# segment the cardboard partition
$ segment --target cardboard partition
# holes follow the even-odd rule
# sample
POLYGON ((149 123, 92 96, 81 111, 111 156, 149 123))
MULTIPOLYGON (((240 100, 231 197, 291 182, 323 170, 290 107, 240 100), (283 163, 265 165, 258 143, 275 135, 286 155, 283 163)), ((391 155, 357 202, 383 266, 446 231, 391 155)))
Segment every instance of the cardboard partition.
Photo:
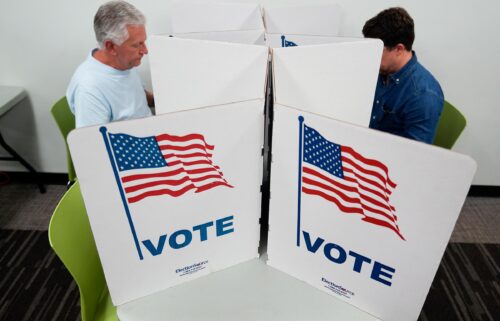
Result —
POLYGON ((91 225, 113 303, 119 305, 166 288, 257 257, 260 231, 259 222, 261 207, 260 185, 262 180, 263 100, 254 100, 129 121, 111 123, 104 126, 82 128, 71 132, 68 141, 91 225))
POLYGON ((218 41, 243 44, 258 45, 262 46, 266 45, 265 33, 264 30, 246 30, 244 31, 231 31, 209 32, 183 33, 175 34, 176 38, 192 39, 203 40, 218 41))
POLYGON ((272 49, 275 104, 283 105, 300 109, 305 107, 305 111, 319 114, 354 124, 368 127, 369 123, 382 52, 383 44, 380 40, 368 39, 337 38, 334 43, 321 45, 278 48, 272 49))
POLYGON ((219 105, 255 99, 264 99, 268 56, 268 48, 263 46, 174 38, 166 36, 152 36, 149 43, 150 51, 150 60, 152 83, 155 96, 156 113, 160 114, 202 107, 219 105))
POLYGON ((279 48, 300 46, 304 46, 324 44, 331 44, 353 42, 357 42, 365 40, 364 38, 345 37, 327 36, 300 35, 293 34, 265 34, 266 44, 271 48, 279 48))
POLYGON ((269 6, 265 6, 263 10, 264 14, 264 21, 266 28, 266 32, 270 34, 286 34, 305 35, 328 36, 337 36, 340 28, 341 14, 340 6, 336 4, 316 4, 318 5, 269 6))
POLYGON ((317 290, 309 285, 271 267, 264 263, 262 259, 254 259, 249 261, 207 276, 128 303, 117 307, 117 314, 120 321, 177 321, 181 320, 254 321, 313 321, 382 321, 344 302, 333 298, 327 294, 317 290))
POLYGON ((172 5, 171 14, 171 25, 174 35, 182 33, 230 31, 245 30, 264 30, 261 9, 258 4, 230 3, 205 3, 189 1, 178 1, 172 5))
POLYGON ((269 265, 292 275, 385 321, 414 321, 418 317, 466 196, 476 168, 476 163, 470 157, 429 145, 282 106, 275 106, 273 133, 273 159, 271 175, 270 230, 268 246, 269 265))

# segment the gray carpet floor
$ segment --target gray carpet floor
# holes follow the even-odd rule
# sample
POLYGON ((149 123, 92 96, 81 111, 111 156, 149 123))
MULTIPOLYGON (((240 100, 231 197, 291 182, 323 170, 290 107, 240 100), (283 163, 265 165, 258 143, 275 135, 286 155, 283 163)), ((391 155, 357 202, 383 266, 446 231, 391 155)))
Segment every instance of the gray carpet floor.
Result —
POLYGON ((37 186, 33 184, 7 184, 0 187, 0 229, 25 230, 47 230, 51 215, 66 190, 66 186, 62 185, 46 185, 46 193, 42 195, 39 191, 37 186))
MULTIPOLYGON (((0 321, 34 320, 39 321, 80 321, 80 313, 78 289, 71 277, 48 244, 47 230, 51 215, 59 200, 66 191, 66 187, 62 185, 48 185, 46 194, 40 194, 36 185, 24 184, 0 185, 0 321)), ((496 321, 500 313, 500 198, 468 197, 466 200, 439 268, 418 321, 496 321)))
POLYGON ((488 197, 467 197, 456 225, 451 238, 450 242, 483 243, 491 243, 500 244, 500 198, 488 197))
MULTIPOLYGON (((39 193, 37 186, 29 184, 9 184, 0 186, 0 229, 27 230, 47 230, 51 215, 59 200, 67 189, 62 185, 46 185, 47 192, 44 194, 39 193)), ((451 242, 472 243, 500 243, 500 198, 488 197, 467 197, 464 205, 450 240, 451 242)))

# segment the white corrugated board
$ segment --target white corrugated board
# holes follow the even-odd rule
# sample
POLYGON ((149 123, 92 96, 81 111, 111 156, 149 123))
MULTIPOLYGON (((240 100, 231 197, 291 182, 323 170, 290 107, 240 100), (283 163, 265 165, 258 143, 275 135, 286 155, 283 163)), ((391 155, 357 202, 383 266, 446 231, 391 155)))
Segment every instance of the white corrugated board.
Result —
POLYGON ((328 36, 337 36, 340 28, 341 14, 341 9, 339 5, 335 4, 304 4, 302 5, 270 6, 264 6, 264 17, 266 32, 270 34, 290 34, 305 35, 328 36))
POLYGON ((235 104, 175 113, 135 120, 111 123, 103 126, 81 128, 71 132, 68 141, 85 204, 113 303, 119 305, 258 256, 260 204, 260 184, 262 177, 263 101, 254 100, 235 104), (158 165, 157 153, 164 154, 165 164, 158 165), (205 141, 189 135, 201 135, 205 141), (158 143, 149 144, 151 138, 158 143))
POLYGON ((417 319, 466 196, 477 165, 470 157, 422 143, 281 106, 275 106, 273 131, 269 241, 268 246, 269 264, 365 311, 385 321, 412 321, 417 319), (302 126, 299 117, 304 117, 302 126))
POLYGON ((366 39, 336 38, 336 43, 310 46, 302 46, 273 49, 273 70, 275 103, 300 109, 356 124, 368 127, 379 68, 383 44, 380 40, 366 39))
POLYGON ((268 56, 268 48, 263 46, 176 38, 164 36, 152 36, 149 44, 151 72, 157 114, 165 113, 202 107, 226 104, 256 99, 264 99, 268 56))

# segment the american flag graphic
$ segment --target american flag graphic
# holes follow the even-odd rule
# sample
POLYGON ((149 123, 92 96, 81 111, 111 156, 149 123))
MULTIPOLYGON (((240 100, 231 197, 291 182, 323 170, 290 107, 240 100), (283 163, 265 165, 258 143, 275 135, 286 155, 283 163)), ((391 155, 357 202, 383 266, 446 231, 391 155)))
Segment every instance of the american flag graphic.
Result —
POLYGON ((146 137, 136 137, 121 133, 114 134, 109 132, 109 141, 119 175, 128 203, 134 203, 151 196, 166 195, 173 197, 178 197, 192 190, 197 193, 219 186, 233 187, 226 181, 219 167, 213 164, 211 159, 214 146, 206 143, 203 135, 194 133, 182 136, 164 134, 146 137))
POLYGON ((283 34, 281 37, 282 43, 282 47, 290 47, 297 46, 297 44, 291 41, 286 40, 286 38, 283 34))
POLYGON ((318 196, 336 205, 341 212, 362 215, 362 220, 369 223, 388 228, 395 232, 400 238, 404 240, 397 223, 396 209, 390 202, 389 198, 397 185, 389 178, 389 170, 384 164, 376 160, 366 158, 350 147, 336 144, 327 140, 314 129, 304 124, 302 176, 302 193, 318 196))

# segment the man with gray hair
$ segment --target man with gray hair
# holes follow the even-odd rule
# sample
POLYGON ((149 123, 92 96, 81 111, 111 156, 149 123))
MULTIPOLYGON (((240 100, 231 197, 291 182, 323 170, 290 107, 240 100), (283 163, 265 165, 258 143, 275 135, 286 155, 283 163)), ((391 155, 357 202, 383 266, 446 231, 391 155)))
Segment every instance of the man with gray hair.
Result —
POLYGON ((140 65, 143 56, 149 53, 146 44, 145 16, 132 5, 124 1, 111 1, 100 6, 94 18, 94 29, 99 48, 93 49, 87 58, 76 70, 67 89, 66 95, 70 108, 75 115, 76 128, 103 124, 115 121, 146 117, 151 115, 150 107, 154 106, 153 94, 144 89, 142 82, 137 72, 134 68, 140 65))

